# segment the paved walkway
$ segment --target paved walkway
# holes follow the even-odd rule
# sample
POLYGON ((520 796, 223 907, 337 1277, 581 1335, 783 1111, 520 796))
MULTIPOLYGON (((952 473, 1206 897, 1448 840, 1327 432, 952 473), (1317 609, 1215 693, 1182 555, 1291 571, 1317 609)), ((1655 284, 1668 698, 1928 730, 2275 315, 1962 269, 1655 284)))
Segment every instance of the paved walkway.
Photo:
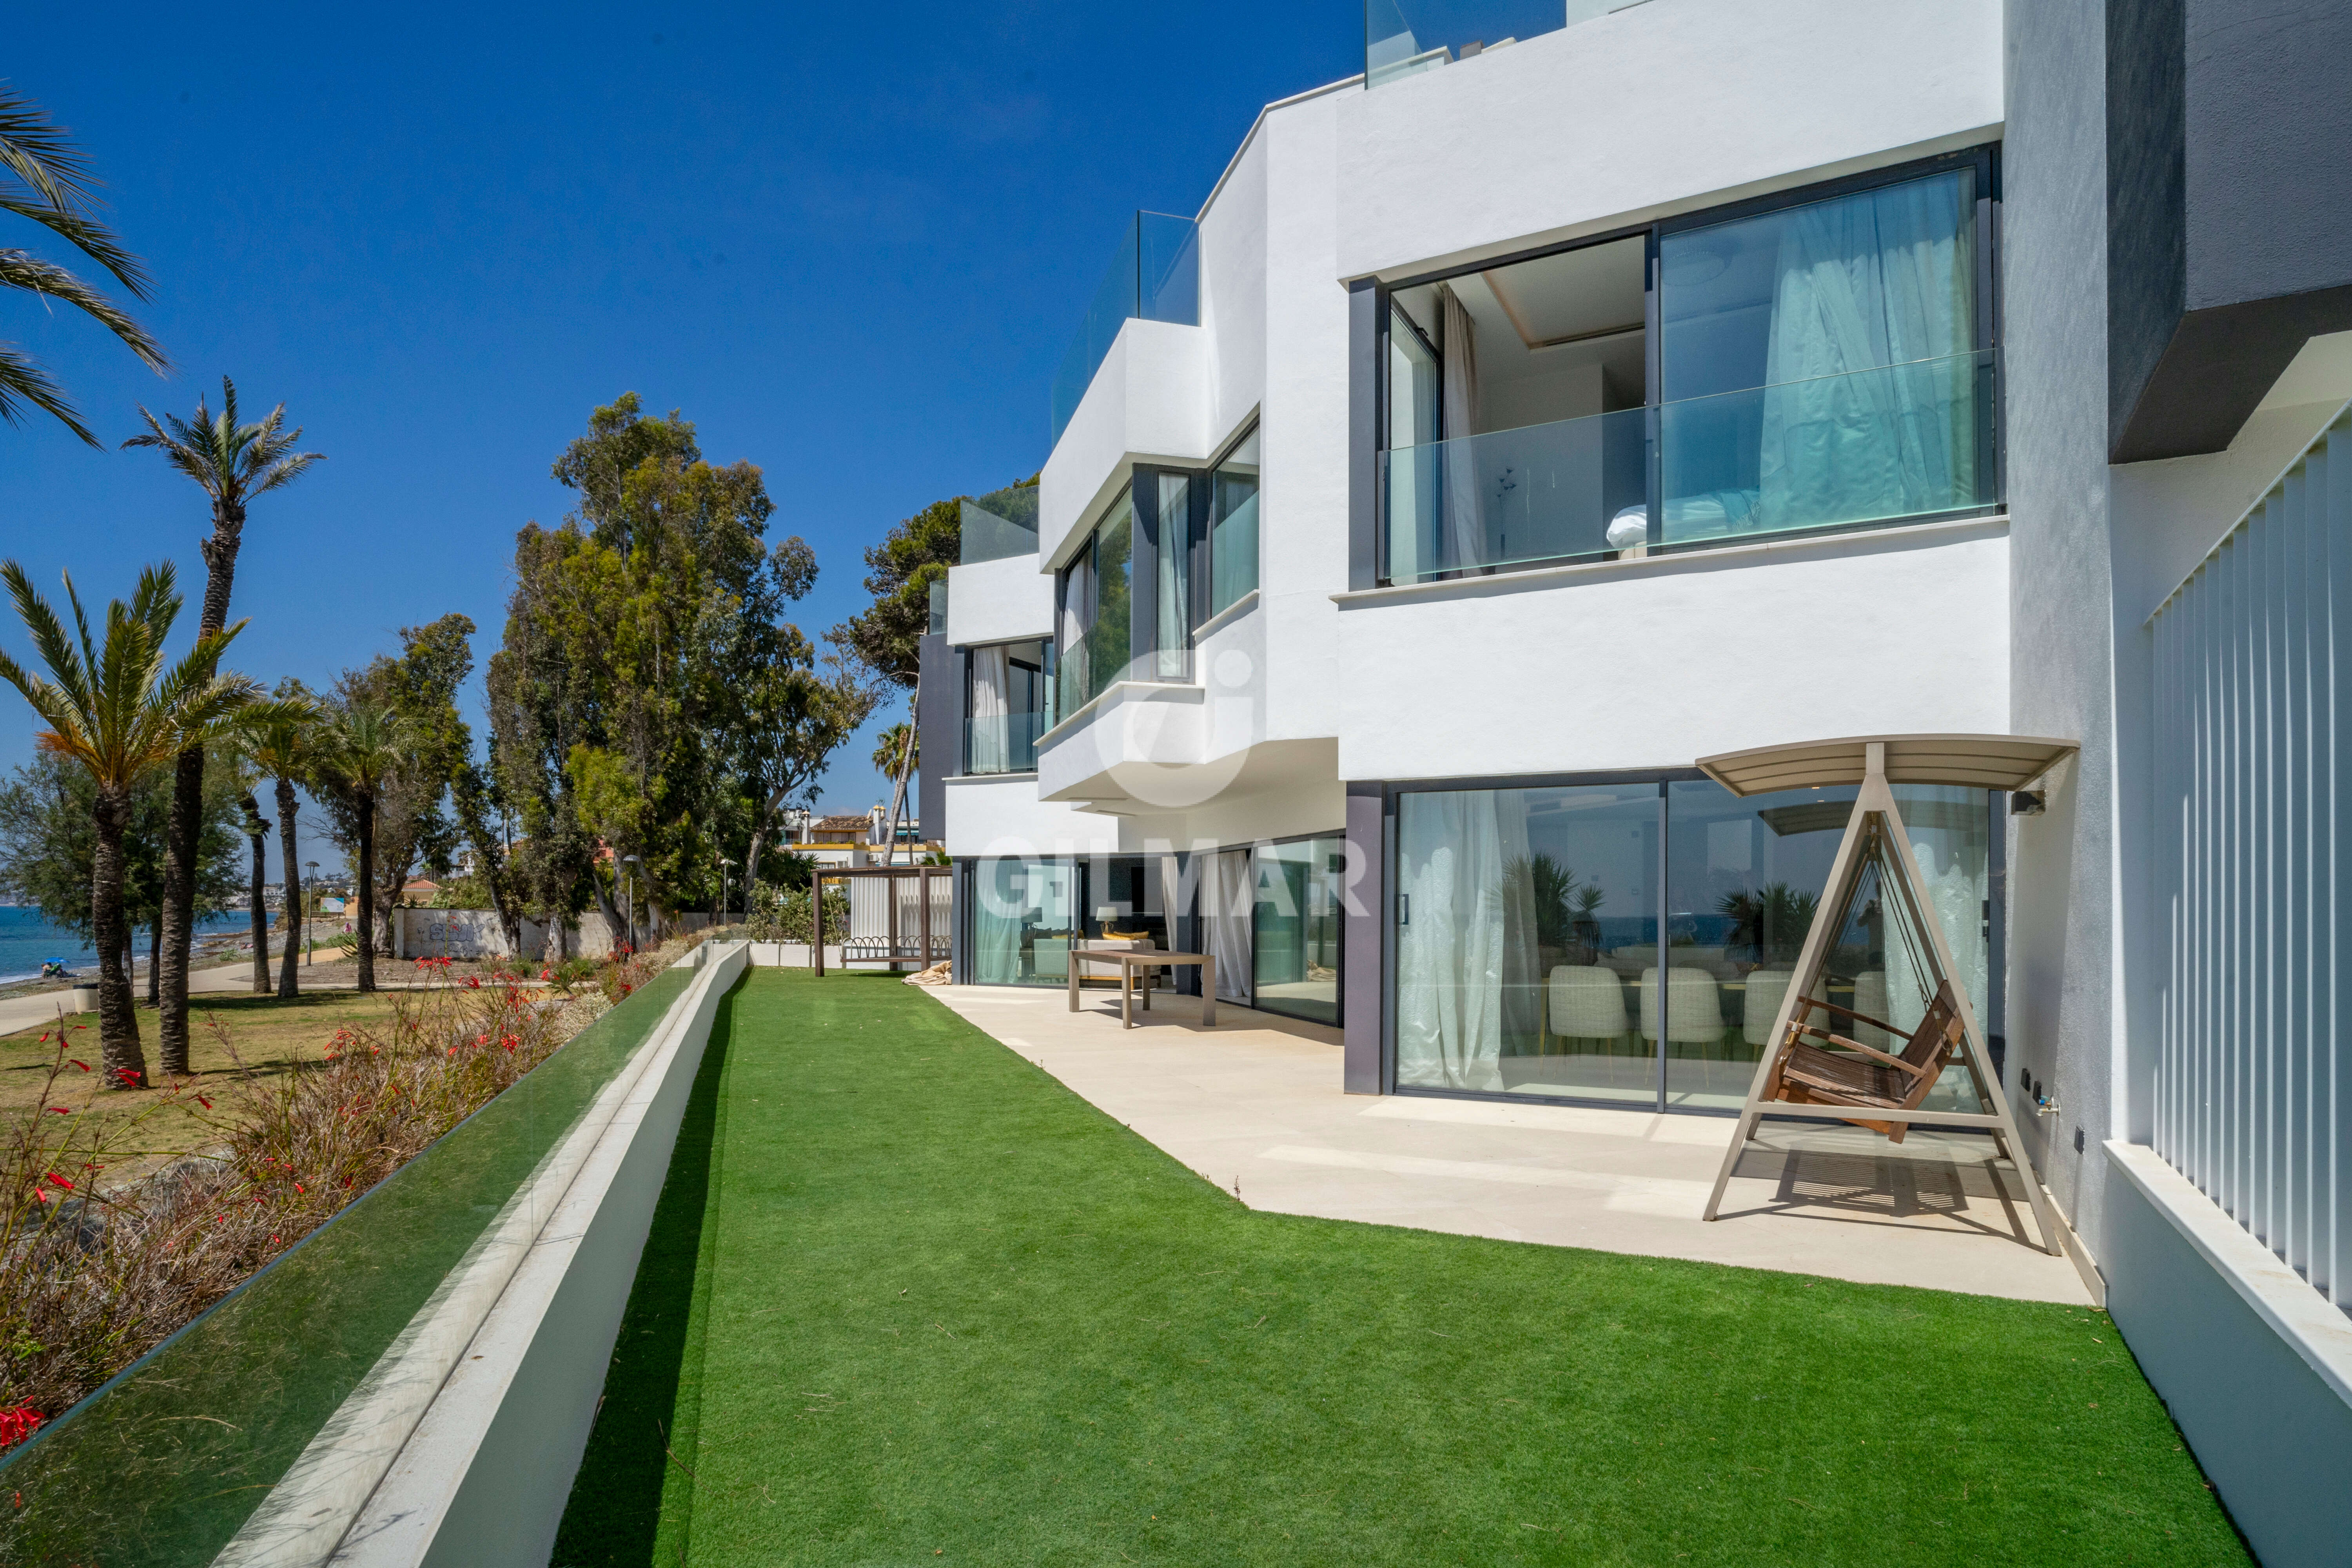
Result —
POLYGON ((1991 1163, 1989 1140, 1918 1131, 1899 1147, 1859 1128, 1815 1129, 1769 1123, 1735 1175, 1717 1222, 1697 1218, 1734 1124, 1731 1119, 1341 1092, 1339 1032, 1222 1004, 1215 1030, 1198 1028, 1196 1002, 1164 999, 1130 1031, 1120 1030, 1115 994, 1088 991, 1080 1014, 1067 1012, 1065 993, 969 986, 935 988, 931 995, 1253 1208, 1448 1232, 2082 1305, 2091 1300, 2071 1261, 2042 1252, 2015 1173, 1991 1163))

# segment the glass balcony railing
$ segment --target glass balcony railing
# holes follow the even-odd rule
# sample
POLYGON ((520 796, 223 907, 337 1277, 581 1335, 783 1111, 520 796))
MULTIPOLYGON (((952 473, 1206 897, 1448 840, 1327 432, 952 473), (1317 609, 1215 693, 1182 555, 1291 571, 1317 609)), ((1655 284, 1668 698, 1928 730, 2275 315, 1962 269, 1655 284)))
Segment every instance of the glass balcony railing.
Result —
POLYGON ((928 611, 927 632, 930 635, 944 635, 947 629, 949 597, 949 581, 943 576, 929 583, 927 591, 927 604, 928 611))
POLYGON ((1380 456, 1384 502, 1383 576, 1395 584, 1453 575, 1749 542, 1759 537, 1895 521, 1986 508, 1995 502, 1995 364, 1990 351, 1788 383, 1386 451, 1380 456))
POLYGON ((1038 486, 1031 484, 1006 488, 977 499, 964 499, 960 502, 961 511, 959 563, 965 565, 1036 553, 1038 486))
POLYGON ((1127 226, 1118 249, 1064 357, 1052 389, 1052 437, 1056 444, 1125 321, 1131 317, 1197 326, 1199 314, 1197 230, 1192 219, 1139 210, 1127 226))
POLYGON ((1476 56, 1480 53, 1654 0, 1366 0, 1366 85, 1370 87, 1476 56))
POLYGON ((1051 728, 1055 720, 1049 710, 968 718, 965 724, 965 773, 969 776, 1034 772, 1036 765, 1036 745, 1039 737, 1051 728))

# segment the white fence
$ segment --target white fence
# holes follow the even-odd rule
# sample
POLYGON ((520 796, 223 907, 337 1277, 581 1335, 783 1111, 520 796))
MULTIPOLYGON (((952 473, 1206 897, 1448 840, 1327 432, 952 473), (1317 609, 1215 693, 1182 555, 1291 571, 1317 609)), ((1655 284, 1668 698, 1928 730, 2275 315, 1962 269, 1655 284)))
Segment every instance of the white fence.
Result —
POLYGON ((2339 417, 2155 614, 2158 876, 2169 920, 2152 1137, 2156 1152, 2339 1307, 2352 1310, 2352 1063, 2343 1037, 2352 1015, 2352 751, 2338 752, 2352 738, 2352 417, 2339 417))

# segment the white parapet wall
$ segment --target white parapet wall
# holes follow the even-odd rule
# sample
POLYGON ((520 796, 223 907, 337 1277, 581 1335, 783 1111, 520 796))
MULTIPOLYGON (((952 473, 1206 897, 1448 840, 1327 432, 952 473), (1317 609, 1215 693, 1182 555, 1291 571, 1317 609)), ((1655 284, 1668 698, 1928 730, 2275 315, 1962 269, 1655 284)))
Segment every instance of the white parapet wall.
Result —
POLYGON ((615 1338, 719 1002, 751 963, 748 942, 701 947, 685 961, 698 971, 650 1037, 554 1150, 222 1554, 215 1565, 362 1565, 366 1568, 467 1568, 547 1562, 593 1425, 615 1338))

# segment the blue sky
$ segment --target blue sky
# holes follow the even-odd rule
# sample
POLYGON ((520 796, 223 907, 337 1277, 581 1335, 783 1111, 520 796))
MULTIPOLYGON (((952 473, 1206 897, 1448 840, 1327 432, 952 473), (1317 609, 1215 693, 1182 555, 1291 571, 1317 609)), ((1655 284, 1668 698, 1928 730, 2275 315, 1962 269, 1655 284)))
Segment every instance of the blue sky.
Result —
MULTIPOLYGON (((85 318, 0 300, 0 333, 48 363, 109 446, 137 430, 137 405, 186 413, 227 374, 254 414, 281 400, 327 462, 252 510, 232 613, 254 617, 233 662, 257 678, 324 679, 395 644, 396 630, 457 609, 478 622, 478 663, 498 646, 515 530, 567 510, 548 467, 593 407, 626 389, 696 420, 708 456, 760 464, 777 508, 772 534, 807 537, 822 574, 798 617, 814 634, 862 605, 860 550, 925 503, 1031 474, 1046 452, 1050 375, 1132 208, 1195 212, 1261 104, 1360 68, 1361 13, 1344 0, 1308 5, 503 6, 37 7, 13 19, 5 76, 70 128, 106 180, 113 221, 157 283, 141 318, 173 354, 176 374, 160 380, 85 318)), ((126 593, 142 562, 176 559, 193 606, 202 586, 203 496, 149 451, 93 451, 39 417, 0 437, 0 549, 52 588, 68 568, 89 600, 126 593)), ((822 791, 828 808, 859 810, 886 792, 863 736, 838 756, 822 791)), ((30 710, 0 693, 0 769, 31 756, 30 710)), ((69 259, 45 234, 10 218, 0 242, 69 259)), ((14 616, 3 616, 0 647, 28 652, 14 616)))

